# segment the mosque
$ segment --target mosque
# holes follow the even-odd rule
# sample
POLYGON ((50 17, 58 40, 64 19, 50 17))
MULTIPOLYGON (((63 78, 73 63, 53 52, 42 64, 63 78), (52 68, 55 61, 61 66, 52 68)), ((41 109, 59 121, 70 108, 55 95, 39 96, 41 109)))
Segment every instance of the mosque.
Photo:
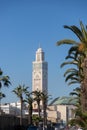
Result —
MULTIPOLYGON (((72 97, 68 97, 64 96, 62 97, 58 97, 54 99, 51 103, 47 105, 47 119, 49 122, 60 123, 66 124, 70 119, 74 118, 75 114, 74 116, 74 112, 76 101, 76 99, 72 97)), ((48 93, 49 96, 48 87, 48 64, 45 60, 45 54, 43 50, 41 49, 43 48, 38 48, 36 52, 36 57, 34 62, 33 60, 32 66, 33 70, 32 68, 32 91, 38 91, 36 90, 43 92, 44 92, 44 91, 48 93)), ((20 101, 18 102, 17 102, 1 104, 1 113, 4 114, 8 114, 18 116, 20 116, 21 109, 21 105, 20 101)), ((28 110, 26 104, 24 104, 23 115, 24 116, 28 115, 28 110)), ((33 105, 33 110, 37 110, 37 104, 35 101, 33 105)), ((37 112, 32 114, 38 114, 38 111, 34 111, 37 112)), ((42 105, 41 103, 40 105, 42 105)))
MULTIPOLYGON (((58 97, 53 100, 47 107, 47 119, 50 121, 54 122, 58 122, 63 121, 65 123, 67 123, 69 119, 75 118, 74 117, 74 115, 73 110, 75 109, 75 105, 74 105, 76 102, 75 98, 73 101, 73 97, 67 97, 63 96, 65 97, 58 97)), ((38 90, 43 92, 44 91, 48 92, 49 94, 48 89, 48 64, 45 60, 45 54, 42 48, 38 48, 36 52, 36 57, 34 62, 33 60, 32 67, 33 65, 32 74, 32 91, 34 91, 38 90)), ((36 101, 33 105, 33 108, 36 109, 37 107, 36 101)))

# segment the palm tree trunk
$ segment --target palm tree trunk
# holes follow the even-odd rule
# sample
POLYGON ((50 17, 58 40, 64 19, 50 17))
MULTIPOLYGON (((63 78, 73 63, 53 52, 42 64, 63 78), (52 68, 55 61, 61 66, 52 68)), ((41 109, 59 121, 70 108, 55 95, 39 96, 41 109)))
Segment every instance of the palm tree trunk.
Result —
POLYGON ((1 114, 1 98, 0 100, 0 116, 1 114))
POLYGON ((38 115, 40 119, 40 104, 41 103, 37 102, 38 106, 38 115))
POLYGON ((20 99, 21 105, 21 109, 20 120, 20 125, 22 125, 22 112, 23 106, 23 102, 22 98, 20 99))
POLYGON ((47 126, 47 118, 46 109, 46 105, 47 104, 43 103, 43 122, 44 126, 47 126))
POLYGON ((28 124, 31 125, 32 123, 32 106, 29 106, 28 111, 29 111, 28 124))
POLYGON ((82 110, 83 112, 87 111, 87 83, 85 81, 82 85, 82 89, 81 87, 82 91, 81 100, 82 110))
POLYGON ((87 112, 87 55, 86 58, 84 60, 83 67, 84 79, 82 83, 81 83, 82 97, 82 110, 87 112))
MULTIPOLYGON (((0 96, 0 116, 1 114, 1 94, 0 96)), ((0 88, 0 94, 1 92, 1 86, 0 88)))

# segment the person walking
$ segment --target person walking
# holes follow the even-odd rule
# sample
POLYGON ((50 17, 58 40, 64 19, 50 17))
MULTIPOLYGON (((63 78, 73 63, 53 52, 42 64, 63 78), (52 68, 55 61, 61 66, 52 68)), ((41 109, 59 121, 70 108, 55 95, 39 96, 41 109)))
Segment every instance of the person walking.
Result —
POLYGON ((82 130, 83 129, 79 127, 78 130, 82 130))

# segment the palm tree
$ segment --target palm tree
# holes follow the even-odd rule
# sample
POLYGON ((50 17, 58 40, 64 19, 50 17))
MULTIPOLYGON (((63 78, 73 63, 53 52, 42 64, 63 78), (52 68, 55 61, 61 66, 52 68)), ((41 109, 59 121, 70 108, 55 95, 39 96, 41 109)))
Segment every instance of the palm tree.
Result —
POLYGON ((77 27, 73 25, 74 26, 68 26, 64 25, 64 28, 66 28, 72 31, 73 33, 74 31, 74 33, 77 37, 78 39, 79 37, 80 42, 77 42, 71 39, 67 39, 61 40, 57 42, 57 45, 67 44, 71 45, 70 44, 75 46, 76 48, 76 45, 78 49, 76 49, 80 52, 83 52, 84 50, 84 53, 87 53, 87 25, 85 28, 81 21, 80 20, 80 25, 81 29, 80 29, 77 27))
POLYGON ((75 113, 75 118, 71 119, 69 122, 69 124, 73 125, 72 126, 77 124, 78 125, 82 127, 84 129, 82 130, 87 130, 87 112, 82 112, 79 108, 75 110, 76 114, 75 113))
POLYGON ((74 96, 74 100, 78 101, 75 103, 77 104, 73 104, 76 106, 75 114, 79 113, 78 112, 77 109, 81 111, 82 111, 81 102, 81 95, 82 97, 81 89, 82 88, 78 87, 74 89, 73 92, 70 93, 71 96, 74 96))
POLYGON ((0 116, 1 114, 1 99, 7 96, 3 93, 1 91, 0 93, 0 116))
POLYGON ((22 115, 23 103, 23 95, 27 93, 27 89, 29 88, 24 85, 22 85, 24 86, 20 85, 13 90, 13 91, 17 96, 20 100, 21 105, 21 109, 20 120, 20 125, 22 125, 22 115))
POLYGON ((34 99, 37 103, 38 109, 38 115, 40 119, 40 107, 41 95, 41 91, 33 91, 32 94, 34 95, 34 99))
POLYGON ((74 68, 70 68, 65 71, 64 76, 65 77, 66 77, 65 81, 67 82, 69 80, 68 86, 69 85, 76 83, 81 83, 81 82, 83 79, 84 78, 83 69, 81 66, 81 59, 79 57, 79 52, 78 55, 74 53, 72 52, 74 51, 70 52, 70 50, 67 52, 69 53, 67 57, 66 58, 67 61, 69 58, 69 61, 63 62, 61 65, 61 67, 64 67, 66 65, 71 65, 69 64, 76 66, 74 68))
POLYGON ((31 95, 32 94, 28 92, 26 95, 26 99, 24 100, 28 105, 28 114, 29 112, 28 119, 28 124, 30 124, 31 126, 32 122, 32 114, 33 106, 32 108, 33 99, 31 95))
POLYGON ((3 86, 8 87, 9 87, 9 86, 11 83, 9 79, 10 79, 9 76, 5 76, 4 77, 3 72, 0 68, 0 114, 1 112, 1 100, 4 96, 5 98, 5 94, 2 93, 1 90, 3 86))
POLYGON ((10 87, 9 86, 11 83, 9 79, 10 79, 9 76, 5 76, 4 77, 3 72, 0 68, 0 88, 1 90, 2 86, 10 87))
POLYGON ((0 92, 0 100, 5 97, 7 96, 3 93, 1 92, 0 92))
POLYGON ((87 112, 82 112, 81 101, 82 92, 81 94, 81 88, 77 87, 77 88, 73 90, 74 91, 69 94, 76 97, 75 98, 77 101, 76 106, 75 104, 76 108, 77 109, 73 110, 75 114, 75 118, 70 120, 69 122, 72 126, 73 125, 77 124, 83 128, 85 128, 85 130, 87 129, 87 112))
MULTIPOLYGON (((80 20, 80 28, 77 27, 73 25, 74 26, 66 26, 65 24, 64 28, 71 30, 76 35, 79 40, 79 42, 77 42, 74 40, 70 39, 66 39, 58 41, 57 43, 58 47, 60 45, 66 44, 70 45, 70 44, 72 45, 70 49, 70 50, 74 50, 70 52, 74 52, 71 54, 74 54, 74 59, 75 59, 77 55, 77 57, 79 60, 79 62, 77 61, 78 62, 77 67, 78 65, 78 69, 81 73, 78 73, 81 75, 82 74, 83 78, 80 82, 81 86, 79 87, 81 87, 82 97, 84 100, 85 101, 81 103, 82 107, 83 107, 83 111, 87 111, 87 100, 86 102, 87 98, 87 93, 86 95, 87 91, 87 25, 86 28, 80 20)), ((75 78, 71 75, 74 75, 72 74, 66 79, 69 79, 69 77, 71 78, 75 78)), ((76 76, 79 77, 79 75, 76 76)))
POLYGON ((47 93, 48 92, 43 91, 45 92, 41 92, 41 97, 43 109, 43 122, 44 126, 47 126, 47 115, 46 111, 47 109, 47 105, 48 97, 49 97, 47 93))

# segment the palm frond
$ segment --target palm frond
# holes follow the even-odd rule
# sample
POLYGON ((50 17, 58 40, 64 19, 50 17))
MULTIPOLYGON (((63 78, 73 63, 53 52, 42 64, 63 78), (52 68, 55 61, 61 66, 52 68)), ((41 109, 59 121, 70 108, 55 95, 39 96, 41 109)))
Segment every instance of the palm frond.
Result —
POLYGON ((75 84, 79 84, 81 82, 77 81, 70 81, 68 84, 68 86, 75 84))
POLYGON ((68 59, 73 59, 74 61, 75 57, 74 56, 68 55, 64 58, 67 60, 68 59))
MULTIPOLYGON (((87 41, 87 32, 81 20, 80 23, 81 29, 84 39, 85 44, 87 41)), ((87 46, 87 45, 86 44, 86 46, 87 46)))
POLYGON ((71 73, 67 75, 65 81, 69 80, 70 79, 78 78, 78 73, 71 73))
MULTIPOLYGON (((78 45, 74 46, 73 46, 69 49, 68 54, 69 55, 73 53, 71 52, 76 52, 78 49, 78 45)), ((79 44, 79 43, 78 42, 78 44, 79 44)))
POLYGON ((84 41, 84 38, 80 29, 74 25, 72 26, 63 25, 65 26, 63 27, 69 29, 74 32, 76 36, 81 40, 79 41, 84 41))
POLYGON ((0 92, 0 100, 3 98, 7 97, 6 96, 4 93, 0 92))
POLYGON ((68 95, 74 96, 72 95, 78 96, 78 93, 74 92, 72 92, 68 95))
POLYGON ((62 68, 63 67, 66 65, 68 65, 72 64, 73 66, 73 64, 77 65, 79 63, 74 60, 72 61, 63 62, 60 67, 62 68))
POLYGON ((67 74, 72 73, 77 74, 78 72, 78 70, 74 68, 69 68, 71 69, 66 70, 64 74, 64 78, 67 74))
POLYGON ((65 44, 71 45, 70 44, 72 45, 73 44, 77 45, 78 43, 76 41, 69 39, 66 39, 58 41, 57 42, 56 44, 57 46, 65 44))

